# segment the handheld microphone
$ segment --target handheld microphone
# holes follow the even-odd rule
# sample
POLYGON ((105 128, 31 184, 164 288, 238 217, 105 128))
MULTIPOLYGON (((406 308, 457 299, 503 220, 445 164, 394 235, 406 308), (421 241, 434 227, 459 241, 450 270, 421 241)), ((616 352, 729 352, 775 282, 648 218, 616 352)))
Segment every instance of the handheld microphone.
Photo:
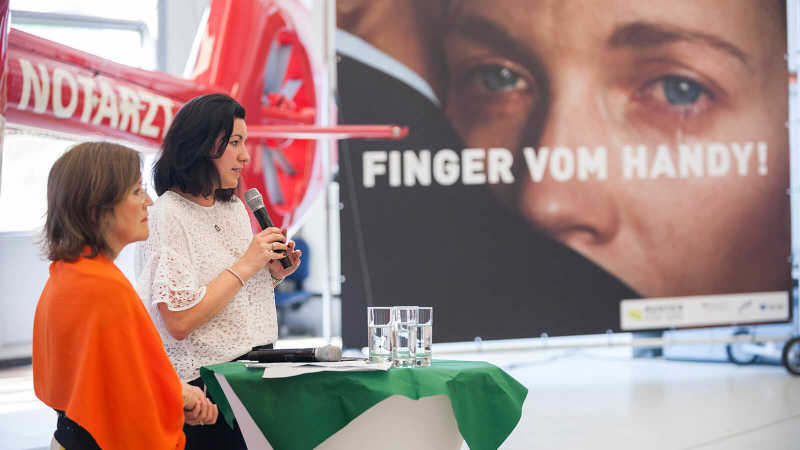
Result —
POLYGON ((312 348, 286 349, 266 349, 252 350, 243 356, 242 359, 253 360, 260 362, 333 362, 341 360, 341 348, 333 345, 327 345, 322 347, 312 348))
MULTIPOLYGON (((262 196, 256 188, 250 188, 244 194, 245 202, 256 218, 262 230, 274 226, 266 210, 262 196)), ((292 264, 288 254, 283 258, 279 260, 283 268, 289 268, 292 264)))

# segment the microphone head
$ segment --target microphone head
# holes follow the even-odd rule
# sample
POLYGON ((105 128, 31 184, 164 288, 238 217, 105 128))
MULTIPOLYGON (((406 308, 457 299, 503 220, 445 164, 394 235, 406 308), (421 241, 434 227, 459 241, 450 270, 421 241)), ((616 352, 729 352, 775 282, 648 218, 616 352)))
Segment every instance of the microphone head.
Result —
POLYGON ((256 188, 252 188, 247 190, 244 194, 244 198, 245 202, 251 211, 255 211, 259 209, 264 208, 264 204, 262 196, 256 188))
POLYGON ((316 361, 325 362, 334 362, 341 361, 342 352, 341 348, 333 345, 325 345, 327 346, 319 347, 315 348, 314 355, 316 361))

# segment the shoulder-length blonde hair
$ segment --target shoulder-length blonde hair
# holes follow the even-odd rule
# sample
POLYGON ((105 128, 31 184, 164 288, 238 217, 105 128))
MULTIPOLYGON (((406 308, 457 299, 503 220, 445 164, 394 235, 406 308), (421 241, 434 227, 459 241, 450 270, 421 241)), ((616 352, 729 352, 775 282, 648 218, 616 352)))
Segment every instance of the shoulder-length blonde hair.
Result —
POLYGON ((79 256, 94 257, 99 253, 111 250, 104 236, 103 224, 105 216, 123 199, 129 189, 141 178, 139 153, 122 145, 105 142, 85 142, 74 146, 56 160, 49 173, 47 188, 47 209, 43 245, 48 258, 52 261, 60 260, 75 261, 79 256), (90 253, 81 255, 82 250, 88 246, 90 253))

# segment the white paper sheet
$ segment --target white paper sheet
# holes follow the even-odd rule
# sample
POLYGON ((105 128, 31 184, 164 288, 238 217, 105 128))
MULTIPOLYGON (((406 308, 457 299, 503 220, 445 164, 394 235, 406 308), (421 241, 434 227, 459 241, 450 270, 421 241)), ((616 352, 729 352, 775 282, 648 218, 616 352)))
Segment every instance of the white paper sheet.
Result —
POLYGON ((296 376, 304 374, 326 371, 385 371, 389 370, 392 362, 374 363, 362 360, 355 361, 321 362, 301 362, 279 363, 247 363, 246 367, 254 368, 264 367, 264 371, 263 378, 282 378, 296 376))

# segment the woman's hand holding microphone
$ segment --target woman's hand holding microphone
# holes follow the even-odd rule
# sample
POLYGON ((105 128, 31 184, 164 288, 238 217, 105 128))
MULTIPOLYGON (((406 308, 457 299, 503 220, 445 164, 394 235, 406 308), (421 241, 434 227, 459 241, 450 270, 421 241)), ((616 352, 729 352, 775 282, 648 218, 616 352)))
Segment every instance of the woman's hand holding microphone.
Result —
POLYGON ((276 227, 269 227, 254 236, 244 255, 231 268, 241 276, 243 283, 267 264, 272 277, 279 280, 292 273, 299 265, 302 252, 294 249, 295 243, 286 239, 286 229, 281 230, 276 227), (284 269, 279 260, 285 257, 288 250, 291 266, 284 269))

